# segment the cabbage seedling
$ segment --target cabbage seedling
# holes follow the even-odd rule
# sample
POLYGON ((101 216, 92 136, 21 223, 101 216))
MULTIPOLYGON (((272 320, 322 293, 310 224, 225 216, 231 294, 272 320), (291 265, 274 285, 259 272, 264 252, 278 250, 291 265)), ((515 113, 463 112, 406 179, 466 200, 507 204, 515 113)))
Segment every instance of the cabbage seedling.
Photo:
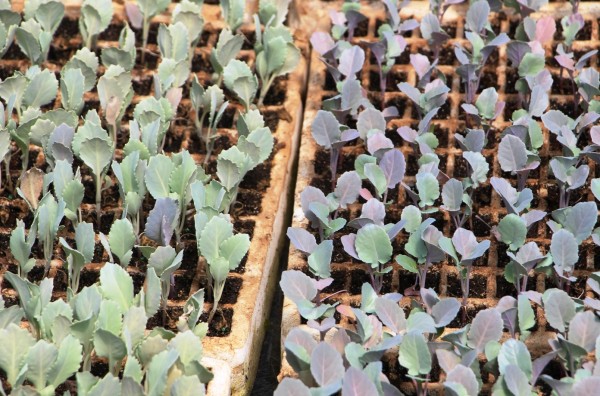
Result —
POLYGON ((141 63, 144 65, 151 19, 155 16, 166 10, 170 3, 170 0, 136 0, 134 1, 127 1, 125 4, 126 13, 131 25, 137 29, 142 29, 142 46, 141 63))
POLYGON ((224 287, 227 276, 230 270, 236 269, 248 251, 250 244, 250 239, 248 235, 244 234, 233 234, 233 226, 229 220, 223 216, 215 216, 204 224, 205 217, 195 215, 197 245, 199 254, 205 258, 211 279, 213 298, 213 306, 208 318, 208 323, 210 323, 217 309, 224 287))
POLYGON ((89 49, 93 49, 96 45, 97 36, 109 27, 113 14, 113 6, 111 0, 84 0, 81 6, 81 15, 79 19, 79 29, 82 35, 85 45, 89 49))

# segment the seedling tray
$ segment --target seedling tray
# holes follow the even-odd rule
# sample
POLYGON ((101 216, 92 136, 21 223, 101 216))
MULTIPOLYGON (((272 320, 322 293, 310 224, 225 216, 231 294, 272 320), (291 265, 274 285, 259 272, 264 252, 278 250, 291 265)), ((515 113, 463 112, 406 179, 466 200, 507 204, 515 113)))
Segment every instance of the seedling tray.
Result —
MULTIPOLYGON (((260 110, 275 139, 275 147, 270 158, 250 173, 241 185, 238 202, 232 213, 236 232, 247 232, 251 238, 250 250, 238 269, 229 274, 219 307, 203 343, 204 363, 216 374, 208 389, 209 394, 215 395, 248 393, 251 388, 257 368, 269 308, 276 285, 277 265, 285 237, 284 221, 291 205, 292 168, 298 149, 303 109, 302 101, 307 69, 308 47, 302 31, 296 30, 293 37, 304 55, 294 73, 276 80, 260 110)), ((174 328, 188 297, 201 288, 207 288, 207 270, 203 261, 199 261, 194 233, 193 214, 189 214, 182 239, 185 251, 183 264, 175 273, 175 286, 169 301, 167 327, 174 328)), ((33 218, 23 200, 5 192, 0 195, 0 278, 2 295, 9 305, 18 303, 18 295, 1 276, 7 271, 16 272, 16 264, 8 249, 10 233, 18 219, 25 219, 28 229, 33 218)), ((205 148, 196 134, 190 114, 192 110, 188 89, 184 87, 184 94, 171 130, 167 134, 165 151, 172 154, 186 148, 199 164, 204 158, 205 148)), ((77 2, 67 2, 65 16, 55 36, 48 61, 44 66, 58 73, 63 65, 82 45, 78 30, 79 6, 77 2)), ((192 70, 201 82, 210 81, 212 71, 208 58, 223 26, 218 2, 206 2, 203 8, 205 26, 193 60, 192 70)), ((152 76, 160 58, 147 54, 147 67, 138 66, 132 71, 135 96, 124 118, 115 156, 120 159, 123 146, 128 141, 128 121, 132 118, 134 105, 147 96, 152 95, 152 76)), ((207 170, 215 174, 217 153, 234 143, 237 135, 235 126, 239 105, 234 99, 219 125, 219 139, 207 170)), ((102 222, 97 231, 107 234, 113 221, 121 217, 116 184, 103 194, 102 222)), ((115 45, 126 19, 122 3, 114 2, 114 13, 111 25, 98 39, 98 48, 115 45)), ((61 263, 65 255, 57 243, 49 276, 54 278, 54 298, 64 297, 66 292, 66 274, 61 263)), ((4 79, 18 69, 24 71, 29 63, 15 43, 4 60, 0 61, 0 77, 4 79)), ((94 261, 82 271, 82 287, 98 281, 100 268, 108 259, 97 236, 94 261)), ((86 191, 83 206, 84 220, 95 223, 92 177, 83 166, 83 180, 86 191)), ((128 270, 134 279, 136 293, 143 284, 146 263, 137 252, 128 270)), ((253 24, 245 24, 242 30, 248 39, 239 57, 252 64, 254 60, 252 45, 254 39, 253 24)), ((148 50, 157 53, 156 36, 159 23, 170 21, 170 11, 152 20, 148 50)), ((30 166, 45 167, 43 153, 38 146, 30 146, 30 166)), ((84 115, 87 109, 100 109, 96 90, 87 94, 84 115)), ((11 166, 14 183, 20 174, 21 162, 18 155, 14 155, 11 166)), ((43 275, 43 264, 39 261, 28 277, 37 282, 43 275)), ((204 321, 212 305, 212 293, 206 293, 204 321)), ((73 234, 63 230, 58 233, 70 242, 75 238, 73 234)), ((160 313, 149 321, 152 325, 162 325, 160 313)), ((34 257, 42 258, 41 247, 33 247, 34 257)), ((146 201, 144 220, 154 202, 146 201)), ((13 1, 14 10, 22 10, 22 1, 13 1)), ((61 101, 57 98, 54 106, 59 107, 61 101)), ((249 7, 257 8, 254 2, 249 7)), ((99 75, 104 71, 100 66, 99 75)))
MULTIPOLYGON (((366 43, 377 41, 377 29, 385 19, 386 11, 382 3, 363 1, 361 11, 367 18, 356 30, 352 44, 359 45, 365 50, 365 64, 359 78, 371 102, 381 111, 381 102, 399 109, 399 116, 388 123, 386 134, 403 153, 407 162, 405 183, 413 186, 418 168, 412 149, 396 133, 396 128, 407 125, 415 129, 418 122, 417 113, 409 99, 397 89, 397 84, 405 81, 415 87, 418 78, 409 61, 409 53, 432 54, 417 28, 406 38, 408 45, 389 74, 385 98, 380 95, 378 66, 366 43)), ((464 43, 464 16, 467 9, 465 5, 451 7, 444 16, 443 28, 452 36, 440 52, 440 69, 444 74, 451 89, 447 103, 441 108, 433 122, 440 145, 436 152, 440 158, 440 169, 450 177, 467 177, 467 163, 461 156, 462 151, 453 136, 465 128, 465 114, 460 107, 464 100, 464 87, 456 71, 458 64, 453 52, 454 42, 464 43)), ((331 192, 331 175, 329 169, 329 152, 317 145, 311 134, 311 126, 323 100, 337 95, 335 84, 316 51, 312 51, 311 57, 307 107, 304 116, 292 226, 304 228, 313 232, 300 206, 300 193, 308 186, 318 187, 326 194, 331 192)), ((501 200, 489 183, 492 176, 516 179, 501 171, 497 156, 501 130, 510 124, 510 116, 517 106, 518 96, 513 87, 518 74, 507 58, 505 45, 491 56, 485 69, 478 92, 488 87, 495 87, 506 104, 504 112, 495 122, 493 131, 488 136, 488 143, 482 153, 489 163, 488 182, 479 188, 473 199, 476 204, 474 212, 490 225, 496 225, 506 212, 501 200)), ((467 322, 471 321, 479 310, 496 306, 501 296, 516 295, 515 287, 504 278, 504 268, 509 261, 505 247, 493 237, 485 223, 474 217, 468 226, 480 240, 489 239, 492 244, 487 254, 474 263, 467 312, 467 322)), ((355 262, 343 249, 339 238, 346 232, 347 227, 333 236, 334 250, 331 268, 334 282, 322 292, 322 296, 337 293, 327 303, 339 302, 350 306, 360 306, 362 284, 370 281, 365 264, 355 262)), ((553 156, 562 155, 556 137, 544 128, 544 145, 540 152, 541 162, 539 169, 530 173, 526 186, 532 189, 534 197, 531 207, 550 212, 558 208, 558 190, 555 178, 548 173, 548 162, 553 156)), ((426 287, 432 288, 442 297, 462 297, 458 271, 452 262, 447 261, 433 266, 428 272, 426 287)), ((598 2, 582 2, 579 11, 585 19, 585 25, 573 45, 575 53, 598 49, 600 6, 598 2)), ((580 258, 573 275, 579 279, 571 285, 570 295, 579 297, 588 292, 586 281, 589 274, 600 269, 599 249, 590 241, 580 247, 580 258)), ((569 88, 563 92, 558 81, 559 69, 553 58, 560 33, 556 33, 554 42, 545 46, 547 62, 555 80, 550 97, 550 107, 572 115, 572 96, 569 88)), ((296 375, 285 359, 283 342, 293 327, 304 325, 294 303, 286 297, 283 307, 282 330, 282 368, 279 379, 296 375)), ((551 333, 540 308, 536 308, 536 330, 526 341, 533 359, 550 350, 547 340, 551 333)), ((311 1, 303 4, 318 21, 303 24, 313 30, 329 31, 329 9, 339 10, 342 2, 311 1)), ((384 356, 384 370, 390 381, 404 392, 413 393, 414 388, 404 369, 398 365, 397 350, 384 356)), ((415 276, 395 263, 392 271, 384 276, 382 293, 403 292, 415 283, 415 276)), ((399 222, 402 208, 411 204, 410 198, 396 187, 388 196, 394 202, 387 210, 386 223, 399 222)), ((354 168, 354 159, 366 151, 362 144, 349 143, 343 148, 337 175, 354 168)), ((530 229, 527 239, 538 243, 545 253, 550 249, 551 230, 542 221, 530 229)), ((491 24, 495 31, 506 32, 512 37, 518 24, 517 18, 503 13, 492 14, 491 24)), ((534 18, 541 14, 552 15, 560 27, 560 18, 571 13, 570 2, 556 2, 544 7, 534 18)), ((412 1, 400 11, 402 19, 413 17, 419 19, 429 11, 429 3, 425 1, 412 1)), ((288 269, 309 272, 305 255, 290 246, 288 269)), ((528 289, 540 292, 556 286, 552 278, 538 274, 529 278, 528 289)), ((455 229, 447 212, 434 213, 435 223, 445 236, 451 236, 455 229)), ((437 394, 443 391, 439 368, 434 368, 428 390, 437 394)), ((394 256, 402 252, 408 237, 404 232, 394 240, 394 256)), ((360 205, 354 205, 339 214, 349 220, 360 215, 360 205)), ((590 160, 590 178, 600 176, 600 167, 590 160)), ((447 330, 464 326, 459 315, 447 330)), ((352 326, 347 320, 336 313, 340 326, 352 326)), ((404 296, 400 304, 407 309, 411 298, 404 296)), ((484 391, 491 388, 490 379, 484 376, 484 391)), ((596 54, 589 64, 598 67, 600 60, 596 54)), ((584 200, 594 200, 591 192, 584 200)))

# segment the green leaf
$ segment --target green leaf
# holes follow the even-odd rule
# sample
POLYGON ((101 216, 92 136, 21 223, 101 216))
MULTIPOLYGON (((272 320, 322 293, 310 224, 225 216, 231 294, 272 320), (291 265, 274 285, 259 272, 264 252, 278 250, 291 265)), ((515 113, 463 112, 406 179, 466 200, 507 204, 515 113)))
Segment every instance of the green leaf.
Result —
POLYGON ((109 369, 114 371, 115 364, 121 360, 126 356, 127 352, 125 344, 120 338, 109 331, 101 329, 97 329, 94 334, 94 341, 95 351, 97 356, 104 357, 109 360, 109 369))
POLYGON ((177 360, 178 358, 178 352, 174 349, 167 350, 164 350, 153 357, 148 367, 146 376, 147 380, 146 384, 148 389, 147 396, 162 396, 167 386, 167 377, 170 369, 177 360))
POLYGON ((521 341, 513 339, 509 339, 501 346, 498 358, 498 364, 500 373, 505 374, 505 371, 509 365, 514 365, 520 368, 527 376, 530 380, 531 378, 533 370, 531 357, 526 345, 521 341))
POLYGON ((207 223, 197 242, 199 251, 202 256, 204 256, 209 264, 220 256, 220 247, 223 242, 232 236, 233 232, 233 225, 227 220, 219 216, 215 216, 207 223))
POLYGON ((424 338, 420 333, 410 332, 404 336, 400 345, 398 360, 401 366, 405 367, 408 371, 409 376, 427 375, 431 371, 432 365, 432 361, 430 351, 424 338))
POLYGON ((509 245, 509 249, 515 251, 521 247, 525 242, 527 231, 526 225, 522 219, 515 214, 507 214, 499 223, 497 229, 500 236, 500 240, 504 243, 509 245))
POLYGON ((382 196, 387 189, 387 181, 386 177, 384 173, 379 166, 373 163, 369 163, 364 166, 364 173, 367 178, 375 188, 378 196, 382 196))
POLYGON ((160 279, 155 272, 154 268, 151 267, 147 269, 145 282, 144 286, 144 306, 148 317, 151 317, 158 312, 161 300, 161 288, 160 279))
POLYGON ((308 263, 312 273, 321 278, 329 278, 331 275, 331 271, 330 267, 333 250, 333 241, 329 240, 325 240, 315 248, 308 258, 308 263))
POLYGON ((388 236, 383 227, 372 224, 368 224, 361 228, 357 233, 355 244, 355 248, 361 260, 376 268, 380 264, 384 264, 390 261, 392 254, 392 246, 388 236))
POLYGON ((254 99, 258 86, 258 81, 246 63, 236 59, 230 61, 224 69, 223 73, 224 75, 224 84, 230 91, 234 92, 247 109, 254 99))
POLYGON ((46 386, 47 380, 47 376, 51 366, 58 354, 58 349, 52 344, 43 340, 39 340, 36 344, 27 351, 27 356, 25 360, 27 367, 26 378, 33 383, 37 390, 41 390, 46 386))
POLYGON ((549 289, 542 296, 544 311, 547 320, 550 325, 561 333, 565 332, 569 324, 575 315, 576 311, 575 303, 573 301, 566 292, 559 289, 549 289))
POLYGON ((112 224, 109 235, 109 243, 111 252, 119 258, 122 267, 127 267, 132 255, 132 249, 136 240, 132 224, 128 219, 119 219, 112 224))
POLYGON ((91 138, 83 140, 80 150, 79 155, 82 160, 91 170, 96 177, 100 177, 104 172, 104 171, 109 165, 112 160, 113 153, 112 146, 108 141, 100 138, 91 138))
POLYGON ((151 157, 145 175, 145 180, 148 191, 155 199, 168 197, 170 192, 169 184, 170 178, 175 166, 169 157, 159 153, 158 155, 151 157))
POLYGON ((48 383, 49 383, 56 387, 63 383, 75 373, 79 370, 82 357, 82 347, 78 340, 73 335, 67 335, 62 341, 58 350, 58 355, 54 364, 51 368, 48 374, 48 383))
POLYGON ((104 297, 118 303, 122 313, 126 312, 132 304, 133 298, 133 281, 129 275, 124 269, 117 265, 112 263, 106 263, 100 271, 100 276, 101 290, 104 297))
POLYGON ((237 234, 228 238, 221 243, 219 247, 219 255, 224 258, 229 262, 229 269, 232 270, 236 269, 245 255, 246 255, 249 249, 250 245, 250 240, 248 235, 244 234, 237 234))
POLYGON ((49 103, 55 99, 58 89, 58 82, 54 73, 47 69, 45 69, 34 76, 31 80, 23 94, 22 104, 26 107, 38 108, 49 103))
POLYGON ((435 201, 440 195, 439 187, 439 183, 437 179, 433 174, 429 173, 422 173, 417 175, 416 180, 416 185, 420 201, 418 205, 422 207, 434 205, 435 201))
POLYGON ((170 396, 184 396, 189 395, 204 396, 205 392, 205 386, 202 384, 197 376, 182 376, 175 380, 171 387, 170 396))
POLYGON ((543 55, 536 54, 529 52, 524 55, 518 68, 519 76, 524 77, 531 76, 535 76, 544 69, 545 65, 545 60, 543 55))
POLYGON ((28 330, 20 328, 17 324, 10 324, 6 329, 0 329, 0 338, 2 341, 0 344, 0 366, 6 375, 7 380, 12 386, 16 385, 17 377, 25 361, 26 355, 25 351, 27 351, 35 344, 35 340, 31 335, 28 330))

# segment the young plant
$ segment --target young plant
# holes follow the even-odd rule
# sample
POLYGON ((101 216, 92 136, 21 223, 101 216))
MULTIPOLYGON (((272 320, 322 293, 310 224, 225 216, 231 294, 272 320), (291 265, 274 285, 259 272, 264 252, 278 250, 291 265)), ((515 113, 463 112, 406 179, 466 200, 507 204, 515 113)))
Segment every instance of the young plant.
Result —
POLYGON ((107 133, 100 125, 100 119, 95 111, 91 111, 86 114, 86 120, 84 124, 80 126, 73 140, 73 150, 76 156, 83 161, 93 174, 95 187, 95 199, 97 223, 100 224, 102 191, 104 186, 108 187, 111 179, 105 180, 106 175, 113 158, 114 152, 114 145, 107 133))
POLYGON ((421 213, 417 210, 412 209, 406 219, 408 225, 410 224, 407 230, 410 234, 408 241, 404 248, 410 256, 402 254, 395 257, 396 261, 404 268, 413 273, 417 273, 417 279, 420 290, 425 289, 426 283, 426 278, 428 270, 433 264, 444 260, 446 255, 439 243, 443 235, 436 227, 432 225, 434 219, 427 219, 421 222, 421 213))
POLYGON ((256 40, 255 49, 257 55, 255 68, 261 81, 260 95, 256 106, 261 107, 268 92, 275 79, 280 76, 283 76, 293 71, 298 65, 301 55, 300 50, 295 46, 292 35, 288 28, 282 25, 276 26, 267 25, 263 33, 261 31, 258 20, 256 20, 256 32, 257 36, 256 40))
POLYGON ((86 48, 77 51, 77 52, 61 70, 61 78, 60 82, 61 100, 64 109, 80 114, 84 104, 83 94, 92 90, 96 84, 96 75, 99 63, 96 55, 86 48))
POLYGON ((131 73, 126 71, 124 68, 118 65, 110 65, 99 79, 97 86, 98 95, 104 118, 107 124, 113 153, 116 147, 117 137, 120 130, 120 124, 127 108, 131 102, 134 92, 132 88, 131 73))
POLYGON ((86 47, 91 50, 95 48, 98 35, 108 28, 112 19, 113 13, 113 6, 111 0, 84 0, 81 6, 81 15, 79 19, 79 29, 86 47))
POLYGON ((142 45, 141 62, 143 66, 145 63, 145 56, 147 49, 148 38, 151 19, 166 10, 170 3, 170 0, 136 0, 134 1, 127 1, 125 4, 126 13, 130 23, 136 29, 142 29, 142 45))
POLYGON ((207 322, 210 323, 217 309, 229 271, 237 268, 248 251, 250 244, 250 239, 248 235, 244 234, 233 234, 233 226, 230 221, 224 216, 215 216, 207 222, 205 216, 195 215, 195 221, 196 235, 198 252, 206 261, 212 287, 213 297, 213 306, 209 315, 207 322))
POLYGON ((189 57, 190 41, 188 30, 182 21, 167 26, 163 24, 159 25, 158 38, 158 44, 161 55, 161 62, 155 75, 154 73, 154 83, 155 97, 158 98, 164 97, 168 99, 174 111, 176 110, 182 95, 182 91, 181 87, 187 80, 189 76, 191 63, 188 58, 189 57))
POLYGON ((72 163, 65 159, 60 159, 56 161, 53 171, 51 174, 55 196, 60 200, 65 201, 65 216, 71 221, 74 226, 82 220, 81 210, 80 206, 83 200, 85 191, 84 187, 81 181, 80 169, 78 168, 76 172, 73 172, 72 163))
POLYGON ((377 32, 379 40, 370 46, 372 52, 377 62, 379 69, 380 90, 382 101, 382 109, 385 102, 385 95, 387 84, 387 77, 397 59, 404 51, 407 45, 406 41, 402 35, 416 28, 420 25, 415 19, 411 19, 401 22, 398 8, 394 1, 386 0, 384 2, 386 6, 388 15, 387 22, 379 27, 377 32))
POLYGON ((143 200, 146 196, 146 187, 144 179, 147 165, 146 161, 140 158, 140 151, 134 151, 124 157, 121 163, 113 161, 111 168, 118 182, 121 201, 123 208, 123 215, 129 219, 133 226, 135 238, 139 239, 142 210, 141 212, 143 200))
POLYGON ((3 57, 10 47, 14 39, 15 31, 21 22, 21 15, 11 9, 11 4, 9 0, 0 0, 0 31, 4 31, 4 35, 0 42, 0 57, 3 57))
POLYGON ((471 5, 467 14, 466 25, 467 31, 465 35, 471 46, 470 52, 457 43, 455 49, 455 54, 460 64, 457 70, 465 85, 466 98, 465 102, 469 104, 473 104, 480 82, 484 67, 490 55, 496 48, 509 42, 509 38, 504 32, 497 35, 493 32, 488 21, 490 11, 490 7, 488 1, 478 0, 471 5))
POLYGON ((466 321, 466 307, 468 302, 471 272, 474 261, 483 256, 490 246, 490 240, 485 240, 479 243, 472 231, 461 228, 457 228, 452 238, 445 237, 441 237, 438 243, 442 250, 452 258, 457 266, 460 277, 463 296, 461 304, 464 310, 463 317, 463 321, 466 321))
POLYGON ((16 42, 33 64, 40 65, 46 61, 53 36, 64 16, 64 12, 65 8, 62 2, 58 0, 30 0, 26 2, 24 9, 24 20, 21 24, 15 31, 16 42))
POLYGON ((242 24, 246 5, 244 0, 220 0, 221 11, 223 16, 224 21, 231 31, 236 31, 240 28, 242 24))
POLYGON ((274 139, 269 128, 263 125, 238 138, 237 145, 221 152, 217 159, 217 175, 222 186, 226 189, 230 206, 226 209, 226 213, 229 213, 229 208, 236 203, 239 187, 245 176, 249 172, 268 159, 272 152, 274 144, 274 139))
POLYGON ((257 92, 258 86, 258 81, 256 76, 252 72, 247 64, 242 61, 233 59, 229 62, 223 71, 224 77, 224 83, 227 88, 237 96, 244 106, 246 112, 248 112, 257 92))
POLYGON ((231 30, 225 27, 220 33, 216 45, 211 50, 210 59, 211 65, 218 77, 216 83, 216 85, 220 86, 224 76, 223 75, 224 70, 232 60, 236 58, 242 47, 245 40, 243 34, 233 34, 231 30))
POLYGON ((260 23, 266 26, 270 24, 271 25, 276 27, 284 24, 287 16, 291 0, 264 0, 259 3, 259 7, 258 14, 260 21, 260 23))
POLYGON ((359 23, 367 19, 360 11, 361 6, 358 2, 351 0, 345 0, 342 5, 340 13, 330 8, 329 15, 332 23, 331 32, 336 41, 338 40, 343 41, 344 34, 346 36, 346 41, 350 42, 354 37, 355 31, 359 23))
MULTIPOLYGON (((342 147, 347 143, 359 137, 358 130, 350 129, 344 125, 341 125, 332 113, 324 110, 319 110, 313 121, 311 132, 315 142, 330 152, 330 167, 332 186, 334 189, 337 181, 337 171, 340 154, 342 147)), ((383 130, 385 130, 385 119, 382 124, 378 124, 379 127, 383 126, 383 130)))
POLYGON ((61 237, 59 241, 67 257, 66 263, 67 267, 69 283, 69 289, 67 295, 69 299, 78 293, 79 288, 80 276, 81 271, 86 264, 92 262, 94 256, 95 240, 95 235, 92 223, 80 222, 75 228, 75 244, 76 248, 71 247, 65 239, 61 237))
POLYGON ((57 202, 57 201, 51 193, 47 193, 40 201, 35 213, 38 239, 41 243, 43 248, 43 253, 45 261, 45 269, 44 274, 47 275, 49 271, 53 254, 54 241, 55 241, 60 224, 64 216, 65 203, 61 200, 57 202))
POLYGON ((222 90, 216 85, 212 85, 205 90, 198 81, 197 76, 195 76, 191 88, 190 95, 194 112, 194 121, 197 133, 206 146, 206 155, 204 161, 204 167, 209 163, 214 147, 215 141, 217 137, 217 126, 230 102, 225 101, 225 96, 222 90), (204 134, 204 122, 208 115, 208 125, 204 134))
POLYGON ((17 220, 17 227, 12 230, 10 238, 10 251, 13 256, 19 265, 17 275, 24 279, 28 276, 27 275, 35 265, 36 259, 31 257, 31 250, 36 240, 36 234, 37 232, 35 223, 34 223, 26 236, 25 231, 25 223, 21 220, 17 220))
POLYGON ((119 36, 118 47, 105 47, 102 49, 101 56, 102 64, 106 67, 113 65, 119 65, 129 72, 134 68, 136 61, 136 54, 135 37, 134 33, 130 28, 128 24, 125 24, 119 36))
POLYGON ((115 262, 114 257, 118 257, 121 267, 126 268, 129 264, 133 255, 133 249, 137 236, 131 223, 126 217, 115 221, 111 226, 108 238, 100 232, 100 239, 104 246, 104 247, 108 254, 110 262, 115 262))
POLYGON ((166 311, 168 299, 170 295, 171 285, 174 284, 174 278, 173 273, 180 267, 183 257, 183 250, 178 252, 170 246, 160 246, 148 257, 148 266, 154 270, 160 279, 161 289, 161 296, 163 315, 163 322, 165 322, 166 316, 166 311))
POLYGON ((172 20, 172 24, 182 23, 187 29, 189 43, 188 60, 190 64, 193 61, 195 49, 200 39, 204 25, 204 20, 202 17, 202 2, 184 0, 176 5, 173 11, 172 20))
MULTIPOLYGON (((174 217, 174 233, 175 231, 178 247, 181 240, 181 235, 185 225, 185 221, 187 213, 187 208, 192 199, 191 188, 191 184, 198 179, 202 179, 204 174, 186 149, 182 152, 174 155, 170 157, 160 154, 151 158, 148 164, 144 178, 147 189, 151 196, 157 200, 163 198, 173 200, 177 203, 176 207, 177 213, 174 217)), ((158 222, 157 226, 160 228, 163 222, 158 222)))
POLYGON ((522 139, 516 136, 507 134, 502 139, 498 147, 498 158, 502 170, 506 172, 510 172, 517 175, 518 183, 518 191, 521 191, 525 188, 527 177, 530 171, 536 169, 540 164, 540 160, 538 155, 529 151, 522 139))

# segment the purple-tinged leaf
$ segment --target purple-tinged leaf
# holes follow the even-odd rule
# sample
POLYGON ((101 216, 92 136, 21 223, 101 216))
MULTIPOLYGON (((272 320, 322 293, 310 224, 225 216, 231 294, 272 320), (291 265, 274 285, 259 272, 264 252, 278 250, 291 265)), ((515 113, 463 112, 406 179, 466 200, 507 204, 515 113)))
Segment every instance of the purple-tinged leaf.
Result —
POLYGON ((402 152, 396 148, 385 153, 382 158, 379 165, 383 172, 386 178, 387 182, 387 189, 393 189, 399 183, 404 179, 406 164, 405 158, 402 152))
POLYGON ((382 323, 386 326, 393 332, 397 334, 406 329, 406 319, 403 311, 397 303, 384 298, 378 298, 375 302, 376 313, 382 323))
POLYGON ((553 360, 558 354, 558 351, 554 351, 547 353, 538 358, 533 361, 532 366, 532 374, 531 383, 534 384, 538 381, 537 380, 549 362, 553 360))
POLYGON ((473 370, 461 364, 457 364, 452 370, 447 373, 445 384, 450 383, 456 383, 462 385, 466 391, 468 395, 475 395, 479 394, 479 384, 473 370))
POLYGON ((516 41, 511 41, 507 46, 507 55, 513 66, 516 67, 520 64, 523 58, 526 54, 531 52, 531 47, 526 42, 516 41))
POLYGON ((592 352, 595 347, 596 340, 600 335, 600 319, 591 311, 584 311, 576 314, 570 322, 569 325, 568 341, 573 343, 583 348, 588 352, 592 352))
POLYGON ((552 40, 556 31, 556 22, 553 16, 547 16, 542 18, 541 18, 536 21, 535 32, 535 40, 539 41, 542 45, 549 41, 552 40))
POLYGON ((357 129, 362 139, 366 139, 368 132, 372 130, 377 130, 385 132, 386 126, 386 122, 384 117, 382 113, 378 110, 373 108, 369 108, 361 112, 357 120, 357 129))
POLYGON ((386 213, 384 204, 378 200, 373 198, 368 200, 363 206, 361 210, 361 217, 370 219, 375 224, 379 225, 383 225, 383 223, 386 213))
POLYGON ((488 18, 490 11, 490 7, 487 1, 476 1, 471 3, 467 13, 466 20, 466 28, 476 33, 480 33, 488 23, 488 18))
POLYGON ((414 68, 420 80, 425 76, 429 72, 431 68, 431 64, 428 58, 421 54, 410 54, 410 63, 414 68))
POLYGON ((360 260, 355 248, 356 234, 348 234, 341 237, 341 241, 345 251, 349 255, 357 260, 360 260))
POLYGON ((390 240, 393 240, 404 227, 406 224, 406 220, 402 220, 398 222, 390 225, 390 224, 386 225, 386 232, 390 240))
POLYGON ((333 278, 327 278, 323 279, 320 279, 315 281, 315 286, 319 291, 324 290, 324 289, 332 284, 334 280, 333 278))
POLYGON ((343 51, 340 57, 340 64, 338 70, 348 78, 354 79, 356 73, 362 70, 364 64, 365 58, 365 54, 363 50, 358 46, 353 46, 343 51))
POLYGON ((593 377, 588 377, 576 380, 573 385, 572 392, 573 395, 584 396, 592 396, 597 395, 600 387, 600 377, 592 376, 593 377))
POLYGON ((288 227, 286 234, 296 249, 301 251, 306 254, 311 254, 317 246, 315 238, 312 234, 304 229, 295 227, 288 227))
POLYGON ((498 150, 498 157, 502 170, 509 172, 514 172, 522 170, 527 166, 527 150, 525 145, 521 139, 511 135, 506 135, 500 142, 498 150))
POLYGON ((341 382, 345 372, 343 359, 337 350, 325 342, 320 342, 312 352, 311 357, 310 371, 316 383, 322 387, 331 387, 333 392, 337 391, 341 386, 341 382))
POLYGON ((333 144, 339 142, 341 138, 340 124, 332 113, 323 110, 319 110, 312 124, 311 132, 313 137, 318 144, 326 149, 330 149, 333 144))
POLYGON ((342 395, 347 396, 361 396, 378 394, 376 386, 365 373, 359 369, 351 366, 346 372, 343 379, 342 395))
POLYGON ((403 126, 397 129, 397 133, 406 141, 410 143, 414 143, 415 142, 418 135, 417 131, 407 126, 403 126))
POLYGON ((471 325, 467 338, 467 344, 479 352, 483 352, 485 345, 491 341, 498 341, 502 335, 503 323, 501 315, 495 308, 488 308, 477 313, 477 314, 471 325))
POLYGON ((356 171, 350 171, 344 173, 338 180, 334 193, 335 196, 338 201, 341 208, 347 208, 347 205, 354 203, 358 198, 362 183, 362 182, 356 171))
POLYGON ((319 222, 318 218, 310 211, 309 206, 310 204, 315 202, 320 203, 324 205, 328 205, 327 199, 322 191, 317 188, 311 186, 307 186, 300 195, 301 204, 304 214, 313 224, 313 226, 319 222))
POLYGON ((274 392, 274 396, 310 396, 311 394, 310 389, 303 383, 298 379, 286 377, 279 384, 274 392))
POLYGON ((431 313, 432 316, 435 321, 436 328, 442 328, 446 326, 454 320, 459 311, 461 306, 458 300, 454 298, 445 298, 436 303, 433 307, 431 313))
POLYGON ((306 300, 312 301, 317 294, 317 289, 315 286, 315 281, 300 271, 293 270, 283 271, 280 283, 280 285, 286 297, 295 302, 306 300))
POLYGON ((330 34, 325 32, 314 32, 310 39, 311 44, 316 51, 321 55, 323 55, 331 50, 336 45, 330 34))
POLYGON ((145 235, 157 243, 164 246, 169 245, 172 236, 175 229, 175 223, 177 220, 179 213, 179 207, 176 200, 169 198, 160 198, 156 200, 154 208, 150 212, 145 227, 145 235))
POLYGON ((504 374, 504 383, 506 387, 512 394, 517 395, 527 394, 531 392, 531 386, 526 375, 516 364, 511 364, 506 367, 504 374))
POLYGON ((532 89, 530 102, 529 107, 529 115, 536 117, 541 117, 544 112, 549 105, 549 99, 548 95, 542 86, 536 86, 532 89))
POLYGON ((370 134, 367 141, 367 150, 370 154, 379 159, 382 157, 384 153, 394 148, 394 144, 390 139, 386 137, 384 133, 380 131, 370 134))

